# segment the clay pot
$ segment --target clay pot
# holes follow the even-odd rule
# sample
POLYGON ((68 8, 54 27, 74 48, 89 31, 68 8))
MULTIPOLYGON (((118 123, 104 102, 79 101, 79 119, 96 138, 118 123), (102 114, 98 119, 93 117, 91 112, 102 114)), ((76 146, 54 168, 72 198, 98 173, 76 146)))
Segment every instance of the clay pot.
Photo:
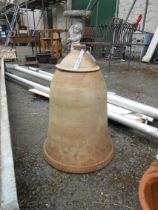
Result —
POLYGON ((156 161, 152 163, 143 176, 139 185, 139 199, 141 206, 143 210, 158 210, 158 161, 156 161))
POLYGON ((99 68, 92 60, 88 54, 85 52, 78 70, 74 70, 74 65, 79 55, 80 50, 75 49, 67 55, 57 67, 58 68, 55 73, 51 85, 50 99, 49 116, 48 135, 44 145, 44 157, 51 165, 60 170, 73 173, 85 173, 97 170, 105 166, 112 159, 113 153, 113 147, 111 139, 108 133, 107 120, 106 86, 104 78, 99 68))

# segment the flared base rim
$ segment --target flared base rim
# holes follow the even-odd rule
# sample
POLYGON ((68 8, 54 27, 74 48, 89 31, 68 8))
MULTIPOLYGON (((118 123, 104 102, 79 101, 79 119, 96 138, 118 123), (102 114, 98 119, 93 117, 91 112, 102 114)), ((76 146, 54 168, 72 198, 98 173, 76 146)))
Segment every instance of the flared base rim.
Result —
POLYGON ((113 156, 113 145, 110 137, 110 142, 112 146, 111 149, 111 150, 108 155, 108 157, 106 154, 106 158, 99 162, 94 164, 85 166, 79 167, 75 165, 65 164, 58 161, 54 159, 47 153, 46 149, 46 145, 47 139, 44 143, 43 148, 44 158, 50 165, 59 170, 62 171, 70 173, 87 173, 94 172, 103 168, 104 167, 112 160, 113 156))

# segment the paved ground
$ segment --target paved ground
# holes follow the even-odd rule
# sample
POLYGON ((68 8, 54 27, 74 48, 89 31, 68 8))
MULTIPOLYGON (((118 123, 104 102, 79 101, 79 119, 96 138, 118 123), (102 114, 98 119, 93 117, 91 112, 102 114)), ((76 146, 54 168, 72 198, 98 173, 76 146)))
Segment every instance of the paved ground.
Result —
MULTIPOLYGON (((144 172, 154 158, 155 154, 158 153, 158 143, 156 139, 110 121, 109 124, 109 133, 111 134, 115 149, 114 157, 111 163, 103 169, 97 172, 83 175, 69 174, 58 171, 50 166, 43 158, 42 150, 43 144, 47 134, 48 116, 49 105, 47 100, 41 97, 33 95, 27 91, 27 87, 7 79, 7 85, 9 109, 13 147, 15 167, 19 203, 22 210, 88 210, 140 210, 137 192, 139 182, 144 172)), ((108 84, 108 90, 114 91, 120 95, 131 98, 144 103, 158 107, 158 65, 146 65, 138 63, 132 63, 129 70, 126 64, 112 64, 110 74, 108 72, 108 65, 103 59, 98 62, 107 76, 108 84)), ((54 71, 55 67, 51 66, 51 69, 47 69, 49 72, 54 71)), ((41 80, 40 80, 41 83, 47 84, 41 80)), ((50 68, 47 64, 46 68, 50 68)))

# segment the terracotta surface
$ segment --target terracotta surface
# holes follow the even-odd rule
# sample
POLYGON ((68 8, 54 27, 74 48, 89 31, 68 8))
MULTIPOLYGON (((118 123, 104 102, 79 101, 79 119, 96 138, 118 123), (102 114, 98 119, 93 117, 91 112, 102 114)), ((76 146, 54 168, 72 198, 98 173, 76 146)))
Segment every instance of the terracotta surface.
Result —
MULTIPOLYGON (((76 61, 79 55, 79 50, 76 49, 72 51, 61 61, 61 63, 57 65, 57 68, 61 70, 67 71, 71 71, 74 72, 74 67, 76 61)), ((92 61, 92 60, 87 53, 84 53, 84 55, 78 70, 75 71, 76 72, 89 72, 99 70, 99 66, 97 66, 95 62, 92 61)))
MULTIPOLYGON (((75 173, 84 173, 97 170, 103 167, 112 159, 113 153, 113 147, 111 139, 108 134, 107 119, 106 96, 106 86, 104 78, 99 68, 91 61, 84 56, 80 70, 85 72, 74 72, 57 70, 51 83, 50 104, 49 116, 48 135, 47 139, 44 144, 44 157, 51 165, 60 170, 75 173), (91 66, 99 70, 97 71, 88 72, 91 66), (85 64, 85 69, 83 64, 85 64)), ((78 55, 80 51, 74 50, 65 58, 64 62, 67 63, 66 69, 70 64, 70 70, 74 61, 74 60, 69 59, 78 55)), ((63 62, 57 66, 62 66, 63 62)))
POLYGON ((139 199, 141 206, 143 210, 158 210, 158 161, 156 161, 152 163, 143 176, 140 183, 139 188, 139 199))

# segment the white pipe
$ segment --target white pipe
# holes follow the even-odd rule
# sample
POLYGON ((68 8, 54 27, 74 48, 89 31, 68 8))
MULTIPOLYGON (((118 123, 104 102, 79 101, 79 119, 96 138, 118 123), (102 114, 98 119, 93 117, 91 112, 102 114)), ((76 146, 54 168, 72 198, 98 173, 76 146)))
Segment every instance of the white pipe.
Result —
POLYGON ((23 68, 33 71, 43 74, 49 76, 53 77, 53 74, 50 73, 42 70, 38 68, 31 67, 25 68, 27 67, 23 67, 23 68))
POLYGON ((35 76, 41 79, 43 79, 47 81, 51 81, 52 79, 52 77, 47 75, 42 74, 44 73, 40 73, 30 70, 26 69, 20 66, 16 66, 14 69, 14 70, 19 71, 23 73, 35 76))
POLYGON ((133 111, 147 115, 152 117, 158 119, 158 109, 141 103, 135 101, 119 96, 115 94, 108 93, 107 99, 109 103, 115 104, 115 105, 123 107, 133 111))
MULTIPOLYGON (((112 94, 108 92, 108 94, 107 98, 108 102, 124 108, 132 110, 132 111, 140 113, 151 116, 152 117, 158 119, 158 109, 141 103, 137 102, 133 100, 122 97, 115 94, 112 94)), ((18 71, 20 71, 27 74, 30 74, 39 78, 46 79, 44 80, 51 81, 54 75, 50 73, 47 73, 50 75, 44 75, 45 72, 41 70, 40 71, 39 73, 35 72, 37 69, 31 67, 31 68, 29 71, 27 68, 16 65, 12 66, 9 66, 7 67, 12 68, 18 71)))
POLYGON ((32 87, 33 87, 39 90, 49 94, 50 88, 48 87, 44 87, 46 86, 41 85, 38 83, 36 83, 34 82, 23 78, 12 74, 7 72, 5 74, 10 77, 14 79, 24 83, 31 86, 32 87))
MULTIPOLYGON (((108 102, 116 105, 119 106, 129 109, 136 112, 151 116, 152 117, 158 119, 158 109, 132 100, 119 96, 115 94, 108 93, 108 102)), ((18 66, 18 65, 13 67, 15 70, 23 72, 23 73, 32 75, 45 80, 50 81, 52 80, 53 76, 53 74, 50 74, 50 76, 46 75, 43 74, 44 71, 41 70, 41 73, 38 73, 33 70, 35 69, 29 70, 24 67, 18 66)))
POLYGON ((129 127, 134 128, 142 132, 152 136, 158 138, 158 129, 154 127, 138 122, 130 119, 118 114, 114 113, 110 111, 108 111, 108 117, 112 120, 116 121, 124 125, 129 127))
POLYGON ((151 59, 157 46, 158 42, 158 26, 157 28, 152 39, 147 51, 145 55, 142 59, 143 62, 150 62, 151 59))
POLYGON ((17 67, 21 67, 21 69, 34 71, 35 72, 43 74, 48 76, 53 77, 53 74, 50 73, 42 70, 41 69, 32 67, 20 66, 17 64, 6 64, 6 67, 9 69, 15 69, 16 71, 17 67))
MULTIPOLYGON (((20 66, 17 64, 12 64, 14 65, 8 64, 6 64, 6 67, 9 69, 13 69, 19 71, 20 71, 27 74, 29 72, 27 71, 32 71, 40 74, 48 76, 49 77, 45 77, 44 79, 50 81, 51 81, 51 80, 53 76, 54 75, 48 72, 43 71, 38 68, 30 67, 20 66)), ((35 76, 37 75, 33 74, 31 74, 35 76)))

